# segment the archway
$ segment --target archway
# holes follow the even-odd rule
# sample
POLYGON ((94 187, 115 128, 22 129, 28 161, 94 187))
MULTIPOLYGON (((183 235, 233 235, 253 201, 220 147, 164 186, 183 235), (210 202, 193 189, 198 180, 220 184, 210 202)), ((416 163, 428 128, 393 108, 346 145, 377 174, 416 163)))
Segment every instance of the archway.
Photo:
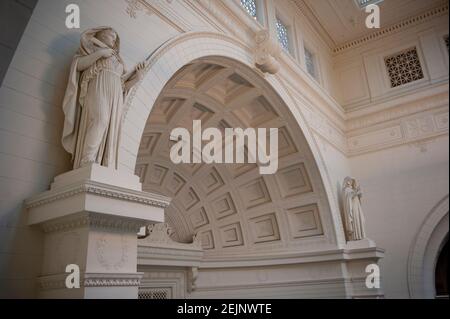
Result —
POLYGON ((145 191, 161 194, 172 198, 172 203, 166 210, 166 219, 174 231, 172 236, 176 241, 190 242, 194 234, 199 234, 208 259, 253 255, 265 255, 336 248, 335 232, 330 208, 317 164, 300 127, 285 104, 265 80, 249 68, 236 61, 222 57, 209 57, 195 60, 179 70, 165 86, 152 109, 144 130, 137 159, 136 174, 140 176, 145 191), (171 142, 169 137, 173 128, 182 127, 192 131, 192 120, 201 120, 204 127, 216 127, 223 131, 227 128, 270 127, 279 129, 279 169, 275 175, 260 175, 257 164, 173 164, 169 158, 170 147, 176 142, 171 142))
MULTIPOLYGON (((146 78, 139 89, 132 93, 132 97, 128 101, 128 112, 123 127, 121 149, 119 155, 120 168, 134 172, 136 167, 136 161, 144 132, 152 107, 157 105, 156 100, 161 98, 163 89, 171 79, 176 78, 184 67, 191 65, 195 61, 216 57, 212 64, 216 63, 219 68, 229 67, 222 61, 234 61, 234 67, 248 73, 247 77, 257 79, 260 83, 255 86, 272 92, 272 100, 277 99, 275 104, 282 105, 284 109, 282 114, 289 114, 292 127, 296 127, 295 140, 300 136, 305 149, 310 157, 310 163, 315 165, 313 179, 320 187, 315 189, 315 196, 321 197, 319 201, 323 211, 321 222, 326 229, 326 242, 335 247, 345 243, 339 211, 332 199, 333 194, 327 176, 323 161, 307 124, 296 103, 277 76, 270 76, 265 78, 253 68, 253 53, 251 49, 226 36, 207 33, 192 33, 180 36, 170 41, 157 50, 149 59, 149 71, 146 78), (224 59, 219 63, 216 59, 224 59), (198 50, 199 46, 205 50, 198 50)), ((305 216, 317 216, 316 212, 302 215, 305 216)), ((187 227, 183 234, 189 234, 187 227)), ((180 239, 187 239, 182 234, 180 239)), ((215 98, 210 96, 210 100, 215 98)), ((271 119, 276 121, 276 117, 271 119)))
POLYGON ((435 274, 435 280, 436 298, 445 299, 449 299, 448 282, 448 253, 449 255, 448 248, 448 238, 446 243, 439 254, 436 265, 435 274))
POLYGON ((436 266, 441 251, 448 240, 449 210, 449 197, 445 196, 431 211, 425 219, 421 227, 417 233, 415 240, 412 244, 408 260, 408 285, 411 298, 436 298, 435 276, 436 266))

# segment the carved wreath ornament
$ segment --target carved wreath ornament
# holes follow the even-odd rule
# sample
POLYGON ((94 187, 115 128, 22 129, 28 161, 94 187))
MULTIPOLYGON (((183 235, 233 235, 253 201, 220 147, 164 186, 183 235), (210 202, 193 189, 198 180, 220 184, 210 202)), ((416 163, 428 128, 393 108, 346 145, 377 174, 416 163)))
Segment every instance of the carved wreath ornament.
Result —
POLYGON ((108 246, 115 245, 111 241, 106 238, 106 235, 104 235, 98 239, 96 243, 96 253, 99 264, 105 269, 109 271, 112 267, 115 270, 119 270, 124 267, 129 258, 128 245, 127 240, 124 235, 121 235, 121 256, 117 261, 113 261, 107 256, 108 246))

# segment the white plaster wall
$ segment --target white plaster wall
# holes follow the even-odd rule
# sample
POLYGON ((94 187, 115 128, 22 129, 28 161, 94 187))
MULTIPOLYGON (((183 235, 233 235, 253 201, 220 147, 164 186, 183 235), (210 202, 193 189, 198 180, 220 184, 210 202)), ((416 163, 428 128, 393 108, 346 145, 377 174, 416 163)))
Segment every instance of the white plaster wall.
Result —
POLYGON ((1 84, 6 73, 10 62, 13 56, 18 43, 31 15, 37 0, 30 0, 25 2, 14 0, 4 0, 0 2, 0 11, 1 15, 0 24, 0 28, 3 32, 0 32, 0 84, 1 84))
POLYGON ((348 176, 351 176, 351 171, 350 162, 346 155, 341 152, 327 141, 327 140, 315 133, 315 139, 318 145, 322 155, 325 165, 330 184, 332 188, 334 197, 337 206, 342 210, 340 198, 343 180, 348 176))
POLYGON ((448 135, 428 142, 422 145, 408 145, 359 156, 350 159, 352 173, 360 182, 363 193, 363 205, 366 218, 368 237, 374 240, 378 246, 386 250, 385 258, 381 260, 382 270, 382 284, 387 298, 409 298, 407 282, 407 262, 410 248, 419 229, 428 214, 449 192, 449 162, 448 135))

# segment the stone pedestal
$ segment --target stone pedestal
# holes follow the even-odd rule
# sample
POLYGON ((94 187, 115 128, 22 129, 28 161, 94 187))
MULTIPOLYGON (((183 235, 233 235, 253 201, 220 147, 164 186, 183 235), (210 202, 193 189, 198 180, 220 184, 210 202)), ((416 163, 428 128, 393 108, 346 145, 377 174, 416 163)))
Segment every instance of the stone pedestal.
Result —
POLYGON ((42 228, 45 233, 44 254, 41 275, 38 279, 40 298, 137 298, 141 274, 137 272, 137 233, 142 226, 164 221, 164 209, 171 200, 163 196, 142 192, 138 177, 94 164, 56 177, 49 190, 26 201, 26 206, 29 212, 29 225, 35 225, 42 228), (77 265, 80 271, 80 288, 70 288, 66 287, 66 280, 71 273, 66 273, 67 265, 77 265))
POLYGON ((376 246, 375 242, 367 238, 360 240, 347 242, 344 248, 346 262, 343 268, 347 281, 347 294, 349 298, 361 299, 364 298, 384 298, 384 293, 381 284, 381 279, 379 269, 379 260, 384 257, 384 250, 376 246), (367 284, 367 280, 370 275, 375 284, 376 281, 379 285, 372 286, 367 284))

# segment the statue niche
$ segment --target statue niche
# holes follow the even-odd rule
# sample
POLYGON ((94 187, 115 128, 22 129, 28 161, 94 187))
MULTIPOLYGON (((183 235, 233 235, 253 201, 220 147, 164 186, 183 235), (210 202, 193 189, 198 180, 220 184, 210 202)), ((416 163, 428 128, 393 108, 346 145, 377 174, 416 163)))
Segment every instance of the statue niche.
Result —
POLYGON ((111 168, 117 169, 120 130, 124 111, 124 101, 129 91, 144 77, 145 62, 139 63, 131 72, 127 72, 123 61, 120 55, 120 40, 116 31, 110 27, 98 27, 84 32, 81 36, 80 47, 72 61, 68 83, 63 103, 63 108, 65 119, 62 140, 63 148, 72 155, 73 170, 94 163, 111 168))

